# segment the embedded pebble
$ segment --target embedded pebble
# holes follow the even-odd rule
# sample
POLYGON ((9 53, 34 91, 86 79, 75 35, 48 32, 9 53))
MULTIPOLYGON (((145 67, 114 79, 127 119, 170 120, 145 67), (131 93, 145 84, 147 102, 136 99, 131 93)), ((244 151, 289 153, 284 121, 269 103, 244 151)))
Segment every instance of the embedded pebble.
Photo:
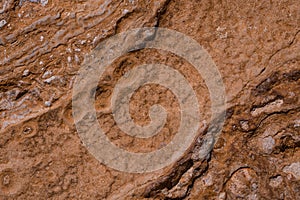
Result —
POLYGON ((239 196, 244 198, 245 199, 248 197, 255 195, 255 194, 258 189, 257 176, 255 171, 249 168, 241 168, 233 174, 226 184, 226 192, 231 196, 239 196))
POLYGON ((7 21, 5 20, 1 20, 0 23, 0 28, 1 28, 7 24, 7 21))
POLYGON ((5 199, 5 196, 12 195, 13 195, 19 192, 22 188, 24 183, 16 173, 10 168, 6 169, 5 169, 0 172, 0 195, 1 199, 5 199), (4 194, 4 198, 3 197, 4 194))
POLYGON ((126 14, 130 11, 128 9, 124 9, 122 13, 125 14, 126 14))
MULTIPOLYGON (((46 6, 48 4, 48 0, 28 0, 29 2, 34 3, 41 3, 42 6, 46 6)), ((19 3, 20 7, 23 3, 23 2, 27 1, 25 0, 21 0, 19 3)))
POLYGON ((240 125, 241 127, 244 131, 248 131, 250 127, 249 128, 249 124, 248 121, 242 120, 241 122, 240 120, 240 125))
POLYGON ((42 5, 42 6, 46 6, 48 4, 48 0, 40 0, 40 1, 42 5))
POLYGON ((263 107, 259 108, 257 108, 251 112, 252 116, 254 116, 255 117, 260 115, 260 114, 265 112, 266 113, 273 112, 271 111, 277 110, 283 105, 284 101, 282 99, 278 99, 280 100, 277 100, 268 104, 263 107))
POLYGON ((296 128, 300 127, 300 119, 296 120, 294 122, 294 127, 296 128))
POLYGON ((32 132, 32 128, 30 127, 26 127, 23 129, 23 133, 26 135, 31 133, 32 132))
POLYGON ((6 185, 4 186, 9 185, 10 181, 10 179, 9 175, 5 175, 3 178, 3 182, 2 180, 3 185, 6 185))
POLYGON ((30 72, 27 68, 26 70, 23 71, 23 76, 28 76, 30 72))
POLYGON ((57 76, 53 76, 49 78, 44 80, 44 82, 49 83, 50 83, 57 78, 55 77, 57 76))
POLYGON ((42 78, 46 78, 48 76, 52 75, 52 71, 46 71, 42 76, 42 78))
POLYGON ((71 63, 72 59, 69 55, 67 58, 68 63, 71 63))
POLYGON ((213 185, 213 183, 212 176, 209 174, 204 177, 203 178, 203 182, 205 186, 209 186, 213 185))
POLYGON ((277 187, 282 183, 283 179, 281 176, 278 176, 270 179, 270 183, 269 183, 271 187, 277 187))
POLYGON ((51 101, 46 101, 45 104, 46 107, 50 107, 52 105, 51 101))
POLYGON ((225 192, 221 192, 218 197, 218 200, 225 200, 226 198, 226 193, 225 192))
POLYGON ((283 172, 291 174, 298 180, 300 180, 300 162, 298 162, 294 163, 290 164, 292 165, 286 166, 283 168, 283 172))
POLYGON ((78 56, 75 54, 74 58, 77 64, 78 63, 79 63, 80 60, 78 56))
POLYGON ((269 137, 263 138, 261 142, 262 144, 262 148, 264 152, 269 154, 270 153, 271 153, 275 144, 275 140, 270 136, 269 137))

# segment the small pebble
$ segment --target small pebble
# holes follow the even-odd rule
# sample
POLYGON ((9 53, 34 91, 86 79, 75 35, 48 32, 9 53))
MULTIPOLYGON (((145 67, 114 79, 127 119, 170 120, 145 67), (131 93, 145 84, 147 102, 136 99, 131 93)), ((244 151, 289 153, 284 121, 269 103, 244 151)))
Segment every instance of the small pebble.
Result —
POLYGON ((82 45, 86 43, 86 40, 81 40, 80 43, 82 45))
POLYGON ((226 193, 225 192, 221 192, 219 195, 218 199, 221 200, 225 200, 226 198, 226 193))
POLYGON ((294 126, 295 128, 299 128, 300 126, 300 119, 294 121, 294 126))
POLYGON ((208 175, 204 176, 202 180, 203 180, 204 187, 205 186, 209 186, 213 185, 213 182, 212 177, 209 173, 208 175))
POLYGON ((50 107, 52 105, 50 101, 46 101, 45 104, 46 107, 50 107))
POLYGON ((72 59, 69 55, 67 58, 68 63, 71 63, 72 59))
POLYGON ((5 175, 3 178, 3 185, 9 185, 10 181, 10 179, 9 175, 5 175))
POLYGON ((26 70, 23 71, 23 76, 28 76, 30 72, 27 68, 26 70))
POLYGON ((1 28, 7 24, 7 21, 3 19, 3 20, 0 21, 0 28, 1 28))
POLYGON ((124 15, 128 13, 130 11, 128 9, 124 9, 122 13, 124 14, 124 15))
POLYGON ((270 183, 269 183, 271 187, 277 187, 282 183, 283 179, 281 176, 278 176, 270 179, 270 183))
POLYGON ((272 151, 275 144, 275 140, 270 136, 269 137, 263 138, 262 141, 262 148, 266 154, 267 152, 269 155, 272 151))
POLYGON ((26 135, 32 132, 32 128, 30 127, 26 127, 23 129, 23 133, 26 135))
POLYGON ((290 174, 291 174, 298 180, 300 180, 300 162, 296 162, 298 163, 292 163, 291 165, 287 166, 286 165, 283 169, 283 172, 290 174))
POLYGON ((45 72, 42 76, 42 78, 46 78, 50 76, 51 74, 52 76, 52 71, 49 71, 49 70, 45 72))
POLYGON ((40 0, 40 1, 42 5, 42 6, 46 6, 48 4, 48 0, 40 0))
POLYGON ((75 57, 74 55, 76 63, 79 63, 80 61, 79 57, 75 54, 75 57))
POLYGON ((53 76, 49 78, 44 80, 44 82, 49 83, 50 83, 58 77, 55 76, 53 76))
POLYGON ((241 128, 245 131, 248 131, 250 127, 249 126, 248 121, 242 120, 241 122, 240 120, 240 124, 241 128))

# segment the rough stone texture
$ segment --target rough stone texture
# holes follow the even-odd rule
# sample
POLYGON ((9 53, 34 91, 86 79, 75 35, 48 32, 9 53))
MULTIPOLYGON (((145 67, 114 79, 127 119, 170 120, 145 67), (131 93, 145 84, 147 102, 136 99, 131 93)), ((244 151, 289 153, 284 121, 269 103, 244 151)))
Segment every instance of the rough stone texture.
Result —
MULTIPOLYGON (((28 1, 2 0, 0 4, 0 166, 0 199, 223 199, 300 199, 299 167, 300 151, 300 5, 298 0, 250 1, 191 0, 187 1, 172 0, 148 1, 135 0, 123 1, 86 0, 68 1, 51 0, 47 1, 28 1), (145 174, 129 174, 110 169, 95 159, 82 144, 72 120, 71 93, 72 85, 77 71, 85 56, 102 41, 113 34, 134 28, 147 26, 155 26, 173 29, 192 37, 207 50, 220 70, 226 87, 227 99, 227 112, 225 125, 219 139, 209 157, 204 160, 197 160, 197 142, 205 132, 199 133, 199 138, 178 162, 159 171, 145 174)), ((161 133, 151 139, 135 139, 121 132, 114 124, 110 109, 110 97, 116 81, 128 70, 143 63, 162 63, 179 70, 190 82, 198 96, 204 119, 209 125, 209 95, 203 80, 186 61, 168 52, 146 49, 125 55, 113 63, 99 82, 96 94, 96 108, 100 123, 107 132, 108 137, 118 146, 132 152, 148 152, 163 146, 172 140, 178 126, 179 107, 175 97, 171 91, 157 85, 149 85, 140 89, 132 98, 131 111, 133 119, 140 125, 149 124, 148 108, 158 102, 171 113, 161 133)))

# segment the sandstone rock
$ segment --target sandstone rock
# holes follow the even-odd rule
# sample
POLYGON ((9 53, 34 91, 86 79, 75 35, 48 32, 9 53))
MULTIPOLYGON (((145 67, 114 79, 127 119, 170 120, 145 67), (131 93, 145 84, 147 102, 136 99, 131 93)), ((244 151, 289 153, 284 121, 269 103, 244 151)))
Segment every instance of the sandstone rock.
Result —
MULTIPOLYGON (((300 199, 300 134, 300 26, 299 0, 283 1, 215 1, 207 0, 199 1, 161 0, 157 1, 135 0, 116 1, 106 0, 64 1, 54 0, 5 0, 0 3, 0 199, 210 199, 300 199), (134 123, 140 126, 148 126, 158 113, 152 112, 153 105, 159 104, 167 113, 164 124, 159 133, 149 138, 134 137, 120 129, 115 122, 111 104, 115 86, 122 77, 130 76, 129 71, 143 64, 164 64, 174 69, 184 77, 192 88, 199 103, 200 120, 197 135, 187 151, 175 162, 157 171, 145 173, 129 173, 112 169, 104 162, 97 160, 87 148, 94 143, 85 144, 74 123, 72 93, 81 67, 96 57, 95 50, 105 47, 102 42, 118 33, 140 27, 158 27, 172 29, 190 37, 203 47, 217 66, 226 90, 226 118, 220 134, 214 137, 206 137, 210 130, 218 130, 217 122, 220 118, 211 119, 211 96, 221 98, 220 94, 210 93, 208 82, 187 59, 167 51, 150 48, 132 50, 116 59, 106 68, 90 95, 94 97, 95 118, 88 116, 80 116, 99 123, 109 140, 116 148, 133 153, 148 153, 165 147, 172 142, 178 132, 182 116, 180 104, 175 93, 170 89, 155 83, 147 84, 135 91, 130 98, 129 111, 134 123), (211 148, 208 153, 202 149, 204 144, 211 148)), ((147 42, 154 40, 159 34, 151 31, 139 36, 147 42)), ((181 38, 169 45, 173 47, 180 44, 181 38)), ((191 49, 187 55, 195 55, 191 49)), ((168 80, 173 77, 163 74, 168 80)), ((131 80, 140 75, 133 74, 131 80)), ((115 47, 120 49, 121 43, 115 47)))

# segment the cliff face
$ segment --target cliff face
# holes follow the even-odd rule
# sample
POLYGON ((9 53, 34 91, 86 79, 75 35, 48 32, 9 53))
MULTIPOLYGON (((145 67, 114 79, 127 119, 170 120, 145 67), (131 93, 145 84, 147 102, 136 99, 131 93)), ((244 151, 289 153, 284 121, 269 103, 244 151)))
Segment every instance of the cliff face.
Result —
POLYGON ((221 199, 300 199, 300 53, 300 5, 298 0, 286 1, 227 1, 211 0, 195 1, 163 0, 150 2, 138 0, 120 1, 89 0, 63 1, 23 1, 5 0, 0 2, 0 186, 0 199, 221 199), (95 89, 95 106, 97 120, 111 142, 118 148, 137 153, 147 153, 167 146, 175 137, 180 126, 181 114, 180 104, 174 91, 155 83, 148 84, 135 91, 130 99, 129 110, 134 123, 144 126, 151 122, 151 105, 160 104, 168 114, 164 125, 158 134, 149 138, 137 138, 124 133, 114 121, 111 108, 111 101, 116 84, 130 70, 143 64, 163 64, 175 69, 189 82, 198 100, 201 117, 197 134, 187 151, 175 162, 157 171, 144 173, 129 173, 109 167, 96 159, 79 136, 72 114, 72 90, 78 72, 92 52, 101 47, 102 42, 118 33, 140 27, 160 27, 177 31, 193 39, 205 49, 219 70, 225 88, 226 98, 226 113, 224 125, 214 147, 205 158, 199 156, 209 127, 215 124, 210 110, 212 103, 207 80, 186 59, 165 50, 147 48, 126 53, 107 66, 95 89))

